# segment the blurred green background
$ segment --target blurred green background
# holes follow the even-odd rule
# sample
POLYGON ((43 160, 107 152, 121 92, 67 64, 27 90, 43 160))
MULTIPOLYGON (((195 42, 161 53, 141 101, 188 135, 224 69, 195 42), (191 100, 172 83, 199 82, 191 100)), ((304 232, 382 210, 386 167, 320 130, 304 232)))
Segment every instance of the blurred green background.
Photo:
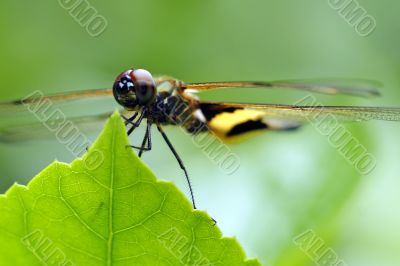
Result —
MULTIPOLYGON (((373 99, 317 96, 322 104, 350 104, 380 106, 400 106, 400 26, 398 14, 400 2, 385 0, 381 1, 359 0, 360 5, 377 20, 377 28, 369 37, 362 37, 328 4, 328 0, 278 1, 242 1, 234 0, 206 1, 151 1, 93 1, 89 2, 109 21, 106 30, 98 37, 91 37, 57 1, 5 1, 0 3, 1 40, 0 45, 0 100, 9 100, 25 96, 35 90, 51 93, 111 86, 116 75, 129 67, 146 68, 154 74, 167 74, 186 81, 266 80, 332 77, 355 77, 379 80, 385 84, 384 97, 373 99)), ((400 208, 400 163, 400 124, 387 121, 345 125, 352 133, 377 159, 377 168, 370 174, 362 177, 314 127, 308 126, 295 133, 269 133, 230 147, 241 159, 241 168, 232 175, 224 175, 219 169, 180 129, 168 128, 167 132, 186 164, 192 177, 198 205, 216 219, 224 235, 237 237, 249 257, 258 257, 266 265, 314 265, 313 261, 294 244, 292 238, 311 228, 348 265, 400 265, 400 208)), ((3 193, 13 182, 26 183, 37 173, 55 159, 69 163, 74 157, 54 139, 0 145, 0 189, 3 193)), ((183 175, 160 136, 154 134, 154 150, 143 157, 159 178, 173 181, 188 194, 183 175)), ((253 102, 294 103, 303 97, 305 93, 247 90, 231 92, 222 91, 201 95, 205 99, 253 102)), ((116 107, 112 104, 98 107, 111 111, 116 107)), ((140 132, 131 138, 133 143, 141 138, 140 132)), ((93 140, 99 132, 100 128, 90 136, 93 140)), ((88 111, 82 103, 82 114, 88 111)))

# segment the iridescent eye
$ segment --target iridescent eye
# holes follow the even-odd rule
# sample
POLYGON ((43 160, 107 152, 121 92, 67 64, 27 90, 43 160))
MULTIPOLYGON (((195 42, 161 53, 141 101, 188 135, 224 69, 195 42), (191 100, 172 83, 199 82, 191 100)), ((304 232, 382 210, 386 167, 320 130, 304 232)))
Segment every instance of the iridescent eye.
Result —
POLYGON ((155 99, 156 95, 156 90, 155 86, 153 82, 143 81, 137 81, 135 84, 135 89, 138 102, 142 105, 147 105, 153 103, 155 99))
POLYGON ((156 97, 156 88, 155 83, 152 76, 148 71, 141 69, 132 69, 121 73, 116 79, 113 86, 113 90, 114 96, 118 103, 127 108, 133 109, 138 106, 144 106, 153 103, 156 97))
POLYGON ((118 83, 119 84, 116 84, 118 90, 122 93, 127 93, 134 88, 134 84, 131 79, 127 76, 123 76, 118 83))
POLYGON ((132 72, 132 70, 127 70, 129 71, 122 72, 116 79, 113 86, 113 93, 115 98, 118 103, 127 108, 132 108, 136 107, 138 103, 137 103, 135 91, 135 85, 131 77, 130 72, 132 72))

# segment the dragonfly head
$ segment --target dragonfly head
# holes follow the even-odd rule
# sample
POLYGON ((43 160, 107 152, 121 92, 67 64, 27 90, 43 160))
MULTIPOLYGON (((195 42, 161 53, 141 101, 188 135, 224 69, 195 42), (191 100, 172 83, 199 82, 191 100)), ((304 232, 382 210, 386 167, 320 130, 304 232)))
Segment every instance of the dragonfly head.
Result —
POLYGON ((115 98, 117 102, 126 108, 130 109, 134 109, 143 106, 147 106, 155 102, 157 92, 155 82, 151 74, 147 70, 139 69, 131 69, 121 73, 116 79, 113 86, 113 93, 115 98))

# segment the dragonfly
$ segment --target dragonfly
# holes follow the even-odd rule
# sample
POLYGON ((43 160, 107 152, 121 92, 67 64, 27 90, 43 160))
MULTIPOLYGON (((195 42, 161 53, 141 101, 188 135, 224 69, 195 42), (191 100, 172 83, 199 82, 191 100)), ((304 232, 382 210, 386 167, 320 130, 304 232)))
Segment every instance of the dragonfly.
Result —
MULTIPOLYGON (((340 79, 328 80, 294 80, 263 82, 213 82, 187 83, 169 76, 154 77, 148 70, 131 68, 123 72, 116 77, 112 88, 97 89, 69 92, 44 96, 32 96, 10 102, 0 103, 0 118, 10 118, 7 123, 0 123, 0 141, 7 142, 30 139, 35 130, 40 122, 26 119, 26 109, 35 104, 39 99, 50 101, 57 106, 67 106, 80 101, 114 98, 120 107, 127 129, 128 136, 132 134, 136 128, 146 121, 145 133, 141 145, 131 147, 138 150, 139 158, 144 152, 152 150, 152 133, 151 129, 155 126, 171 151, 183 171, 189 188, 191 201, 194 209, 197 209, 188 172, 181 158, 164 131, 164 127, 168 125, 180 126, 193 135, 204 133, 212 133, 222 140, 228 142, 256 132, 286 131, 293 130, 319 117, 328 117, 342 121, 360 121, 377 120, 400 121, 400 108, 386 107, 291 105, 280 104, 202 101, 196 93, 204 91, 223 89, 245 89, 252 88, 282 90, 290 89, 312 93, 335 94, 344 94, 363 97, 380 95, 379 84, 373 81, 340 79)), ((81 115, 70 118, 74 123, 86 125, 104 120, 110 115, 112 110, 107 110, 99 114, 81 115)), ((37 131, 36 136, 42 136, 41 131, 37 131)))

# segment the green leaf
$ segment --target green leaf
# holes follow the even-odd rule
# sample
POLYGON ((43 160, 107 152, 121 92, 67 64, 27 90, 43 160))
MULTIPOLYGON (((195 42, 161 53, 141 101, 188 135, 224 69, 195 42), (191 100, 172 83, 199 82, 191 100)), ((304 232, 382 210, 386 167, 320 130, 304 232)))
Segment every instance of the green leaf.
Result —
POLYGON ((242 249, 234 238, 223 238, 218 228, 204 212, 192 210, 191 205, 187 199, 172 183, 158 180, 153 174, 138 158, 130 148, 126 148, 128 141, 123 123, 117 112, 111 118, 99 138, 82 159, 77 159, 70 165, 54 162, 33 179, 27 186, 13 185, 6 194, 0 196, 0 265, 261 265, 257 260, 247 260, 242 249))

